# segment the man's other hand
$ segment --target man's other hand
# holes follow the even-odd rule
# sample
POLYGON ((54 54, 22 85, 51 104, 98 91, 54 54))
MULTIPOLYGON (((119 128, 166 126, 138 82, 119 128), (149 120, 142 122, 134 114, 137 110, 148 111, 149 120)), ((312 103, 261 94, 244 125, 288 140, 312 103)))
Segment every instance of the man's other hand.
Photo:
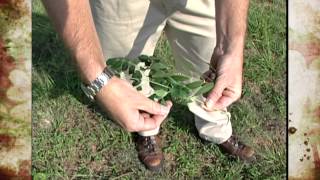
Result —
POLYGON ((125 129, 130 132, 135 132, 151 130, 159 127, 164 120, 167 116, 172 106, 172 104, 169 100, 165 106, 160 104, 147 98, 137 91, 131 84, 124 80, 120 79, 116 77, 113 77, 106 86, 104 86, 98 94, 96 98, 99 103, 112 117, 116 121, 125 129))
MULTIPOLYGON (((211 66, 215 69, 216 73, 215 85, 211 92, 209 93, 205 102, 204 109, 208 111, 212 111, 218 109, 222 110, 226 108, 234 102, 240 98, 242 90, 242 70, 243 62, 242 57, 230 55, 229 54, 223 55, 218 55, 215 53, 212 58, 211 62, 211 66)), ((203 74, 207 76, 213 71, 211 70, 203 74)))

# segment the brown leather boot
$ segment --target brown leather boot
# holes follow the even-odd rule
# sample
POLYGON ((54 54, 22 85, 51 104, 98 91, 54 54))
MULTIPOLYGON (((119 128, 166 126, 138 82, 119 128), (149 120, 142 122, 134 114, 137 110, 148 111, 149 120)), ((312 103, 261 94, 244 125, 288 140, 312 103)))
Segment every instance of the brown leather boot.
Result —
POLYGON ((256 160, 255 153, 253 148, 244 144, 240 141, 238 139, 236 136, 232 135, 228 140, 223 143, 218 145, 224 151, 234 157, 238 157, 242 160, 249 163, 254 161, 256 160))
POLYGON ((142 136, 138 135, 137 140, 137 146, 138 156, 141 161, 149 170, 156 171, 160 171, 163 165, 163 161, 164 159, 163 154, 161 149, 160 140, 158 136, 142 136))

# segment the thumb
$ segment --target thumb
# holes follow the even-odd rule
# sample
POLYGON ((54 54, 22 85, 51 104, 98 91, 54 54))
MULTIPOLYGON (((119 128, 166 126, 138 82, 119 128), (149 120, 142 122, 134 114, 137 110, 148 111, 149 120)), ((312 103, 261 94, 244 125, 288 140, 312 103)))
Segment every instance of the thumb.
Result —
MULTIPOLYGON (((143 124, 141 128, 140 127, 140 131, 143 131, 152 130, 160 126, 163 121, 164 121, 168 114, 164 115, 157 115, 157 114, 150 117, 151 116, 146 116, 142 117, 141 115, 143 114, 142 112, 140 116, 141 122, 143 122, 143 124)), ((167 100, 167 104, 171 109, 172 103, 173 102, 168 101, 167 100)))
POLYGON ((209 94, 206 99, 205 104, 206 109, 209 110, 213 110, 214 106, 218 100, 219 100, 222 95, 223 91, 224 91, 225 87, 224 83, 221 81, 217 80, 216 84, 213 89, 209 94))
POLYGON ((167 115, 170 111, 172 104, 169 103, 168 102, 166 106, 160 104, 143 96, 140 101, 138 109, 146 112, 153 115, 167 115))

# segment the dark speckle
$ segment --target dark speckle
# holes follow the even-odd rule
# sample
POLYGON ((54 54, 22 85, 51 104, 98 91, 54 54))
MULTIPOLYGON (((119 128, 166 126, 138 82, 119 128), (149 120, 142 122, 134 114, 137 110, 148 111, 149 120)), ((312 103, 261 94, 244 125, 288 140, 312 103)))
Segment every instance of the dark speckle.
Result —
POLYGON ((306 151, 309 152, 310 152, 310 148, 307 148, 306 151))
POLYGON ((304 141, 304 144, 307 145, 308 145, 308 141, 304 141))
POLYGON ((293 134, 298 130, 294 127, 290 127, 289 129, 289 133, 292 134, 293 134))

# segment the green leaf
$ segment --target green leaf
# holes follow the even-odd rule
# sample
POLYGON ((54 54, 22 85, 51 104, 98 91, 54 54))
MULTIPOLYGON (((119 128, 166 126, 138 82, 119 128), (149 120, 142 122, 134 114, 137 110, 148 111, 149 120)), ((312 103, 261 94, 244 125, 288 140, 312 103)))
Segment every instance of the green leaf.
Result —
POLYGON ((129 64, 136 65, 141 61, 138 59, 132 59, 128 61, 131 63, 129 64))
POLYGON ((213 89, 214 85, 214 83, 212 82, 208 83, 207 83, 200 88, 195 94, 197 97, 197 95, 201 95, 206 93, 213 89))
POLYGON ((142 77, 142 75, 140 71, 134 71, 134 74, 133 72, 132 78, 139 79, 139 81, 142 77))
POLYGON ((126 71, 127 70, 129 65, 128 66, 128 62, 124 61, 123 60, 122 67, 122 71, 126 71))
POLYGON ((149 60, 149 56, 145 55, 141 55, 137 58, 143 62, 148 61, 149 60))
POLYGON ((185 105, 187 104, 189 100, 188 97, 189 99, 189 94, 185 89, 180 86, 175 86, 170 90, 170 94, 171 100, 175 103, 185 105))
POLYGON ((155 90, 160 90, 161 89, 166 91, 170 88, 168 88, 164 85, 162 84, 164 83, 150 82, 151 87, 155 90))
POLYGON ((149 58, 151 61, 152 62, 157 63, 162 61, 158 58, 154 56, 150 56, 149 58))
POLYGON ((111 58, 107 60, 106 63, 107 65, 111 66, 118 62, 119 60, 119 58, 111 58))
POLYGON ((155 70, 162 70, 170 68, 166 65, 160 62, 155 62, 157 63, 153 63, 150 67, 150 69, 155 70))
POLYGON ((177 74, 169 76, 176 81, 185 81, 191 79, 189 77, 181 74, 177 74))
POLYGON ((156 90, 155 93, 157 96, 162 98, 166 96, 168 93, 166 90, 160 89, 158 90, 156 90))
POLYGON ((144 62, 146 66, 150 66, 151 62, 150 58, 148 57, 150 56, 145 55, 141 55, 137 58, 142 62, 144 62))
POLYGON ((172 97, 178 98, 182 98, 189 97, 189 93, 188 89, 180 85, 175 85, 170 91, 172 97))
POLYGON ((155 94, 153 94, 148 98, 150 99, 159 101, 157 100, 162 99, 155 94))
POLYGON ((132 75, 133 74, 135 70, 135 66, 131 65, 130 64, 129 70, 129 74, 132 75))
POLYGON ((120 60, 120 58, 113 58, 115 59, 111 59, 107 61, 107 65, 112 69, 116 71, 121 71, 121 67, 123 62, 124 61, 120 60))
POLYGON ((133 80, 132 85, 133 86, 138 86, 141 82, 141 80, 139 79, 130 79, 133 80))
POLYGON ((156 71, 153 75, 152 73, 152 78, 163 78, 168 77, 171 75, 162 71, 156 71))
POLYGON ((205 83, 202 81, 197 81, 193 82, 186 84, 186 88, 187 87, 191 89, 195 89, 200 87, 205 83))

